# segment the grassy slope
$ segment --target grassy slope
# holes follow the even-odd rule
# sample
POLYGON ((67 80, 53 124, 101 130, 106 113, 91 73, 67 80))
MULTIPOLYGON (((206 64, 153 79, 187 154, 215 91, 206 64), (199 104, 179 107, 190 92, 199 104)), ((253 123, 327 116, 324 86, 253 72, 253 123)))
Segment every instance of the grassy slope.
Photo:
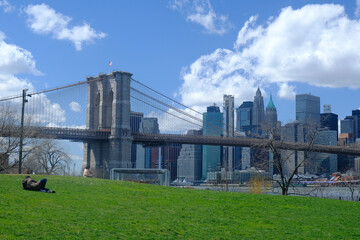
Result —
MULTIPOLYGON (((360 229, 358 220, 360 216, 360 203, 326 199, 263 195, 257 195, 182 189, 124 182, 76 177, 46 176, 48 180, 47 186, 52 190, 56 190, 57 194, 51 194, 27 191, 22 190, 21 183, 24 176, 20 175, 0 175, 0 239, 145 239, 296 239, 360 239, 360 229)), ((34 175, 35 180, 39 180, 42 176, 34 175)))

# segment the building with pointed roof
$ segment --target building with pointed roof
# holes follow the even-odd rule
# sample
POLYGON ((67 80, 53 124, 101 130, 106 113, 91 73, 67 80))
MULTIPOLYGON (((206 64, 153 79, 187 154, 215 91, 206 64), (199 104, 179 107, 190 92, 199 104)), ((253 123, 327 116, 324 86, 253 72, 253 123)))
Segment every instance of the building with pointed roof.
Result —
POLYGON ((270 95, 270 99, 268 104, 266 108, 265 116, 265 120, 266 124, 276 124, 277 122, 277 110, 274 104, 272 99, 272 95, 270 95))
POLYGON ((254 95, 253 110, 253 116, 252 121, 253 119, 253 125, 254 125, 259 129, 261 125, 265 122, 264 103, 263 98, 260 91, 259 86, 256 93, 255 97, 254 95))

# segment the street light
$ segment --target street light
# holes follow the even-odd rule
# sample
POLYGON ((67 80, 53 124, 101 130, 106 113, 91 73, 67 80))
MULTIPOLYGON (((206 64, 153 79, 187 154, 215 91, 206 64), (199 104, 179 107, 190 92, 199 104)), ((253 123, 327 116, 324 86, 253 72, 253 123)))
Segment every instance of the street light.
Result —
POLYGON ((19 156, 19 174, 21 174, 22 170, 22 158, 23 140, 23 133, 24 123, 24 119, 25 103, 29 101, 26 98, 26 96, 32 97, 31 96, 29 93, 27 96, 26 91, 27 93, 28 89, 23 89, 22 100, 22 106, 21 119, 20 136, 19 156))

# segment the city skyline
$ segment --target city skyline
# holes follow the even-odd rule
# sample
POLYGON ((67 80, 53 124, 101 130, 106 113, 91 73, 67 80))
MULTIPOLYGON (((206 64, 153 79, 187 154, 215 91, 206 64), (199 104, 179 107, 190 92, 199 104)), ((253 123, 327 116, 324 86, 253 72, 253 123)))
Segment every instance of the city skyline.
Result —
POLYGON ((1 0, 0 5, 0 32, 2 62, 0 66, 1 76, 1 97, 21 94, 21 89, 41 90, 85 80, 86 76, 110 72, 115 69, 132 72, 135 78, 167 95, 172 96, 189 106, 205 112, 206 107, 214 102, 221 104, 223 94, 234 95, 237 108, 242 101, 251 100, 256 89, 260 87, 266 103, 272 93, 278 109, 278 117, 284 124, 295 119, 293 112, 283 111, 294 104, 295 94, 308 93, 321 97, 321 106, 330 103, 341 120, 351 111, 360 107, 356 100, 359 90, 359 72, 351 67, 356 65, 360 55, 355 47, 360 34, 347 29, 356 28, 359 24, 359 7, 356 1, 326 1, 322 0, 298 2, 286 1, 254 1, 254 3, 245 3, 237 1, 219 2, 207 0, 195 1, 172 0, 153 3, 141 2, 141 7, 137 4, 129 1, 86 4, 67 1, 47 3, 40 1, 21 1, 1 0), (309 21, 297 26, 297 32, 309 31, 309 35, 299 36, 293 30, 295 21, 306 15, 309 21), (273 55, 273 59, 268 59, 268 54, 274 54, 280 44, 292 54, 286 55, 283 50, 273 55), (273 35, 282 33, 286 35, 278 43, 273 41, 273 35), (331 44, 321 37, 326 35, 333 38, 331 44), (122 9, 122 14, 111 14, 115 9, 122 9), (296 46, 293 40, 296 35, 300 46, 296 46), (154 74, 159 71, 157 66, 163 66, 161 74, 154 74), (342 23, 349 28, 340 28, 339 23, 342 23), (343 107, 345 103, 350 108, 346 111, 343 107), (262 52, 255 51, 256 46, 261 48, 262 52), (285 65, 280 62, 293 59, 285 65), (128 32, 129 36, 125 38, 123 32, 128 32), (316 16, 318 11, 322 12, 322 16, 316 16), (339 42, 345 37, 347 42, 339 42), (310 47, 302 43, 309 42, 310 47), (255 63, 250 59, 258 59, 255 63), (329 21, 333 24, 324 24, 329 21))
MULTIPOLYGON (((0 97, 21 95, 22 90, 37 91, 61 86, 86 80, 86 76, 93 76, 118 70, 134 73, 133 78, 201 112, 214 102, 221 107, 223 94, 234 95, 235 109, 244 101, 251 101, 259 86, 266 104, 271 94, 277 109, 278 119, 284 124, 295 120, 295 94, 308 93, 320 97, 320 106, 331 103, 333 112, 342 120, 360 106, 358 99, 360 83, 360 51, 357 47, 360 37, 359 26, 360 8, 359 1, 323 0, 285 1, 218 1, 206 0, 190 1, 180 0, 158 1, 110 1, 106 2, 58 1, 48 2, 37 0, 0 0, 0 97)), ((77 105, 76 109, 83 109, 87 107, 77 105)), ((72 155, 78 154, 73 150, 72 155)))

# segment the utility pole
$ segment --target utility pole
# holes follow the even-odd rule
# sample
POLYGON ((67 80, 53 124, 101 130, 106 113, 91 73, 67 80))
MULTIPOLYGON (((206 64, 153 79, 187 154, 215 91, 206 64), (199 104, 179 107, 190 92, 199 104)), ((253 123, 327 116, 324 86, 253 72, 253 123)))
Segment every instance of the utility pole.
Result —
POLYGON ((23 138, 24 118, 25 104, 27 101, 26 96, 32 97, 30 96, 32 95, 26 95, 26 92, 29 90, 27 89, 23 89, 22 100, 22 106, 21 119, 20 136, 19 154, 19 174, 23 173, 22 172, 22 158, 23 142, 23 138))

